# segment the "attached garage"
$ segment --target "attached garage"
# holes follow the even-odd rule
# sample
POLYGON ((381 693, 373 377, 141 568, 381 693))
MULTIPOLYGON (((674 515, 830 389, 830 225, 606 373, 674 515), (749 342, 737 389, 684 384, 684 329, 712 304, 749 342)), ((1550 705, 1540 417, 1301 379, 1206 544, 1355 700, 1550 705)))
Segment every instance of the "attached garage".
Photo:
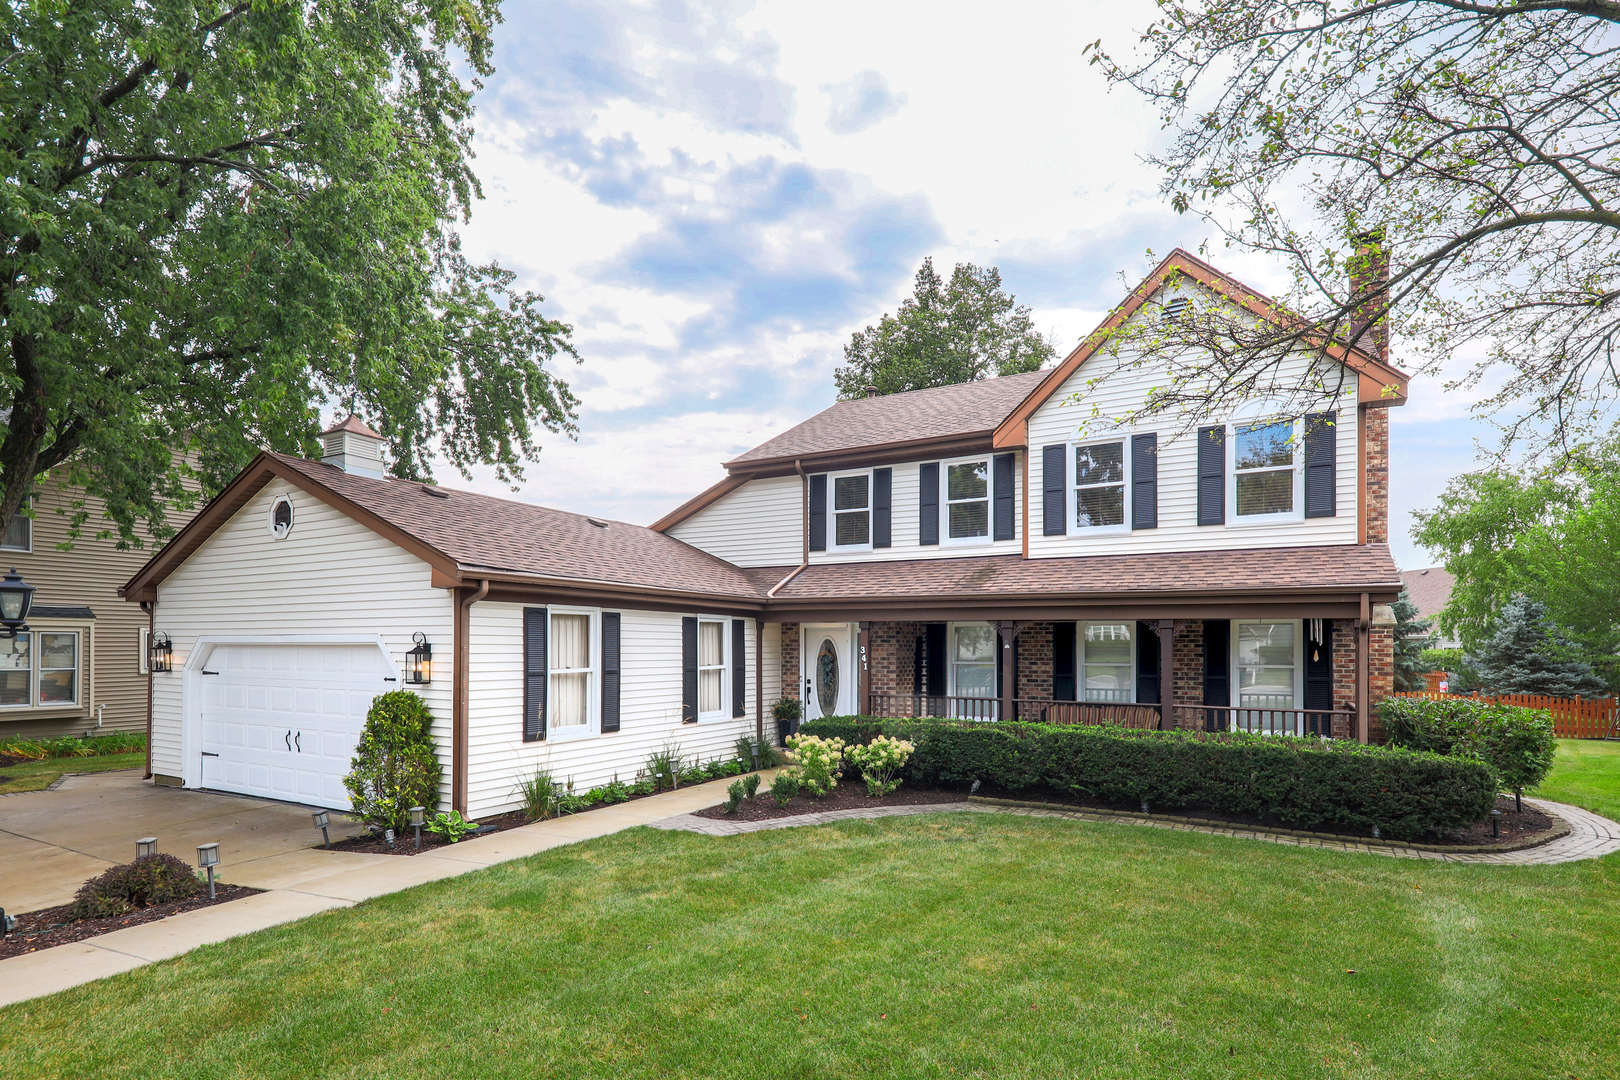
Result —
POLYGON ((226 642, 203 647, 188 673, 198 707, 193 718, 200 787, 345 810, 351 803, 343 784, 370 706, 376 695, 398 687, 398 674, 380 643, 286 642, 226 642))

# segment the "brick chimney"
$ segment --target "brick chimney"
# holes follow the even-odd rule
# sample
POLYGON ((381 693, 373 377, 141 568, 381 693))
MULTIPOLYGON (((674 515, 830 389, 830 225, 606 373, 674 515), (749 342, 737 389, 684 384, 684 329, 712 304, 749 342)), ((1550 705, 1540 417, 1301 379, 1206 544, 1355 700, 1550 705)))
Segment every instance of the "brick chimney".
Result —
POLYGON ((368 426, 356 414, 351 414, 345 420, 321 433, 322 461, 331 464, 348 473, 380 479, 384 478, 383 437, 368 426))
POLYGON ((1368 299, 1355 310, 1352 324, 1351 337, 1353 345, 1385 362, 1389 361, 1388 302, 1389 255, 1382 227, 1354 236, 1355 251, 1347 265, 1352 298, 1365 295, 1368 299))

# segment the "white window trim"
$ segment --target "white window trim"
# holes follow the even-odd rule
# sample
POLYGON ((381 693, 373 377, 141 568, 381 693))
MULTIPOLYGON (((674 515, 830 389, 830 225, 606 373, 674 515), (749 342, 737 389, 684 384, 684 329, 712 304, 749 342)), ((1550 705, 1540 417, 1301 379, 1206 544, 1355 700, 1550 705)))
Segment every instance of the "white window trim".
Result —
MULTIPOLYGON (((1291 624, 1294 628, 1294 681, 1293 689, 1294 711, 1303 708, 1304 676, 1304 621, 1295 619, 1272 619, 1261 618, 1257 619, 1231 619, 1229 653, 1231 659, 1229 677, 1231 708, 1249 708, 1242 704, 1239 649, 1239 628, 1243 625, 1270 624, 1291 624)), ((1281 729, 1265 733, 1276 734, 1293 734, 1281 729)), ((1254 706, 1253 712, 1263 713, 1269 710, 1254 706)))
MULTIPOLYGON (((1092 700, 1086 697, 1085 654, 1085 627, 1092 625, 1118 625, 1122 623, 1130 627, 1130 652, 1129 671, 1130 681, 1129 696, 1126 703, 1136 703, 1138 688, 1138 640, 1140 631, 1136 620, 1088 620, 1078 622, 1075 636, 1076 648, 1076 697, 1081 704, 1092 700)), ((1093 704, 1115 704, 1111 702, 1092 701, 1093 704)))
MULTIPOLYGON (((941 546, 987 546, 994 543, 994 505, 995 497, 994 474, 994 455, 985 454, 940 461, 938 503, 940 510, 940 533, 939 538, 941 546), (983 462, 986 472, 986 531, 984 536, 957 538, 950 537, 949 468, 953 465, 969 464, 983 462)), ((965 503, 978 500, 960 500, 965 503)))
POLYGON ((601 609, 547 605, 547 689, 548 711, 545 739, 560 742, 575 741, 600 736, 601 615, 601 609), (559 727, 553 723, 549 711, 553 675, 560 672, 551 666, 552 618, 557 615, 583 615, 589 618, 588 634, 591 664, 587 669, 568 669, 559 673, 575 673, 579 670, 587 671, 586 687, 587 721, 583 726, 559 727))
MULTIPOLYGON (((23 520, 26 524, 27 542, 24 546, 18 547, 7 546, 0 542, 0 551, 19 553, 33 553, 33 519, 24 513, 31 508, 32 502, 31 496, 25 503, 13 520, 23 520)), ((0 534, 0 539, 3 539, 3 534, 0 534)))
POLYGON ((1067 535, 1075 537, 1126 535, 1132 531, 1131 512, 1131 485, 1132 481, 1131 458, 1131 433, 1125 432, 1109 437, 1073 441, 1067 444, 1065 459, 1065 507, 1067 535), (1119 442, 1122 447, 1123 477, 1123 505, 1122 521, 1120 525, 1080 527, 1077 522, 1078 486, 1076 479, 1075 455, 1079 448, 1119 442))
POLYGON ((1225 452, 1225 497, 1226 525, 1237 527, 1263 526, 1304 521, 1304 482, 1303 443, 1300 420, 1291 421, 1293 428, 1293 494, 1291 511, 1271 514, 1238 516, 1237 511, 1237 471, 1235 467, 1237 433, 1239 429, 1265 425, 1268 421, 1263 417, 1228 422, 1225 452))
POLYGON ((731 720, 731 678, 732 664, 729 618, 706 616, 698 616, 699 658, 701 662, 701 646, 702 628, 704 624, 717 624, 721 627, 720 635, 722 663, 718 666, 721 676, 720 709, 706 712, 701 710, 701 686, 703 672, 715 670, 715 665, 706 666, 699 664, 698 712, 697 717, 699 723, 731 720))
MULTIPOLYGON (((978 621, 947 622, 946 656, 947 692, 948 697, 967 696, 960 693, 956 683, 956 674, 957 662, 954 657, 954 641, 956 630, 960 627, 988 627, 995 642, 991 663, 999 672, 1000 658, 999 651, 1000 637, 995 623, 978 621)), ((994 696, 979 700, 997 700, 994 696)))
POLYGON ((87 669, 85 654, 86 632, 82 630, 32 626, 26 632, 31 634, 28 675, 28 702, 0 705, 0 712, 13 712, 25 710, 44 709, 53 710, 82 708, 84 698, 84 681, 87 669), (72 701, 42 702, 41 697, 41 653, 40 638, 41 634, 72 634, 75 638, 74 697, 72 701))
POLYGON ((150 650, 151 632, 149 628, 143 627, 138 630, 138 669, 140 674, 150 674, 150 650))
POLYGON ((827 524, 827 551, 832 552, 856 553, 872 551, 873 492, 872 469, 841 471, 827 474, 826 510, 827 524), (865 510, 868 521, 868 541, 862 544, 848 545, 838 545, 837 536, 836 483, 837 479, 863 475, 867 480, 867 506, 865 510))

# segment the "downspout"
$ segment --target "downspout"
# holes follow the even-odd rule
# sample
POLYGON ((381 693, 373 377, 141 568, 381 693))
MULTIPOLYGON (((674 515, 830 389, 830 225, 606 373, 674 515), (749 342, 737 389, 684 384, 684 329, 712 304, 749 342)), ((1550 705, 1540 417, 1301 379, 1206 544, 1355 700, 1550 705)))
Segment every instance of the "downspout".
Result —
POLYGON ((490 590, 490 579, 482 579, 477 590, 458 602, 455 623, 455 668, 453 674, 452 743, 452 808, 463 815, 467 813, 469 703, 470 606, 487 596, 490 590))
POLYGON ((146 742, 144 772, 143 779, 150 780, 153 775, 152 769, 153 711, 153 696, 154 674, 151 670, 150 659, 150 642, 155 631, 155 601, 141 601, 140 606, 149 616, 148 639, 148 655, 146 659, 148 668, 146 742))
POLYGON ((773 598, 777 592, 805 570, 809 563, 808 529, 809 523, 809 498, 808 479, 802 468, 802 459, 795 459, 795 469, 801 479, 802 489, 802 516, 801 520, 802 558, 801 564, 787 575, 767 592, 766 599, 773 598))
POLYGON ((755 619, 756 649, 755 677, 756 693, 756 741, 762 743, 764 730, 763 725, 763 619, 757 615, 755 619))
POLYGON ((1357 624, 1356 678, 1356 702, 1358 722, 1358 741, 1363 744, 1370 742, 1370 595, 1364 591, 1360 596, 1360 617, 1357 624))

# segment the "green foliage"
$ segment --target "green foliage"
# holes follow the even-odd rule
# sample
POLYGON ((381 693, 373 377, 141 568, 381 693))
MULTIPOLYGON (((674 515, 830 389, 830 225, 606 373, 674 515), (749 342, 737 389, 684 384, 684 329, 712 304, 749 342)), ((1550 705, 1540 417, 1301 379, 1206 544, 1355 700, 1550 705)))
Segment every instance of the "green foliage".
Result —
POLYGON ((673 787, 677 780, 687 782, 683 773, 685 766, 685 757, 678 744, 670 742, 647 756, 645 767, 655 786, 655 790, 661 790, 666 786, 673 787))
POLYGON ((1425 674, 1434 669, 1424 667, 1423 654, 1431 640, 1432 620, 1422 618, 1407 589, 1403 587, 1397 600, 1393 606, 1396 622, 1393 632, 1394 644, 1394 686, 1397 691, 1418 691, 1426 688, 1425 674))
POLYGON ((479 827, 477 822, 464 819, 458 811, 453 810, 437 814, 426 826, 427 831, 442 838, 450 844, 454 844, 479 827))
POLYGON ((1502 785, 1518 793, 1541 782, 1552 768, 1557 746, 1552 721, 1545 711, 1468 699, 1429 700, 1408 698, 1388 698, 1380 704, 1380 712, 1391 744, 1441 754, 1476 756, 1493 767, 1502 785))
POLYGON ((791 800, 799 794, 800 784, 797 776, 790 771, 782 771, 773 780, 770 792, 778 808, 785 808, 791 800))
POLYGON ((795 698, 783 697, 774 702, 772 706, 773 717, 778 720, 798 720, 802 718, 803 709, 802 702, 795 698))
POLYGON ((711 778, 704 767, 698 764, 693 764, 680 770, 679 775, 679 783, 687 785, 693 785, 701 783, 711 778))
POLYGON ((806 722, 799 727, 799 734, 828 738, 842 739, 846 746, 868 743, 884 733, 884 720, 862 716, 832 716, 806 722))
MULTIPOLYGON (((424 478, 436 456, 464 472, 482 462, 510 481, 538 454, 537 431, 574 431, 578 401, 545 365, 560 353, 573 354, 568 327, 542 315, 539 295, 515 289, 511 272, 466 262, 454 227, 481 194, 470 164, 472 90, 493 71, 491 29, 501 20, 497 0, 418 0, 378 4, 248 3, 202 6, 180 0, 110 0, 74 9, 24 4, 0 8, 5 57, 0 106, 9 133, 0 160, 0 308, 6 323, 0 403, 11 415, 0 466, 0 529, 17 512, 37 478, 58 465, 105 504, 106 524, 125 546, 160 539, 172 532, 165 513, 217 492, 260 448, 312 455, 322 406, 338 403, 369 416, 388 441, 395 475, 424 478)), ((88 501, 73 512, 72 536, 89 516, 88 501)))
POLYGON ((410 807, 420 805, 432 811, 438 804, 442 767, 436 755, 431 732, 432 716, 425 702, 411 691, 399 690, 379 695, 372 704, 345 783, 355 814, 368 824, 401 833, 408 823, 410 807))
POLYGON ((834 377, 840 400, 864 398, 870 385, 883 395, 1038 370, 1055 358, 1055 347, 1035 329, 1028 306, 1016 305, 1013 297, 1003 291, 998 269, 958 263, 948 283, 942 280, 927 257, 916 275, 913 295, 903 301, 896 315, 884 314, 877 326, 856 332, 844 350, 846 365, 835 369, 834 377))
POLYGON ((753 768, 757 761, 757 767, 762 769, 776 767, 781 761, 781 755, 770 742, 749 736, 737 738, 735 745, 738 760, 745 768, 753 768))
POLYGON ((1479 679, 1476 671, 1465 659, 1464 651, 1460 648, 1426 648, 1421 651, 1419 663, 1424 672, 1444 671, 1448 676, 1448 688, 1451 693, 1469 693, 1478 687, 1479 679))
POLYGON ((1494 633, 1466 658, 1484 690, 1494 694, 1535 694, 1566 698, 1604 696, 1604 683, 1594 672, 1590 664, 1574 655, 1576 651, 1548 622, 1544 604, 1516 596, 1500 611, 1494 633))
POLYGON ((116 866, 88 881, 77 890, 68 915, 70 919, 101 918, 122 915, 137 909, 195 898, 206 890, 203 883, 186 863, 171 854, 154 854, 141 857, 128 864, 116 866))
POLYGON ((743 781, 738 780, 731 783, 728 787, 728 797, 722 808, 726 814, 734 814, 747 794, 743 781))
POLYGON ((761 775, 756 772, 748 774, 741 782, 743 787, 745 797, 751 800, 755 799, 759 787, 761 782, 761 775))
POLYGON ((555 814, 557 800, 563 790, 548 769, 537 768, 533 774, 520 780, 517 789, 526 816, 532 821, 545 820, 555 814))
POLYGON ((917 744, 908 773, 920 782, 946 785, 965 784, 977 779, 1009 791, 1048 788, 1108 803, 1148 804, 1163 809, 1204 806, 1222 814, 1272 817, 1288 825, 1306 828, 1324 825, 1382 829, 1384 836, 1415 839, 1430 832, 1463 829, 1485 818, 1495 801, 1496 777, 1484 762, 1398 748, 1231 733, 1218 735, 1180 731, 1142 731, 1117 727, 906 720, 889 722, 890 733, 917 744))
POLYGON ((901 785, 900 773, 916 748, 911 742, 880 735, 867 744, 850 746, 844 755, 859 771, 866 784, 869 797, 876 798, 891 793, 901 785))
POLYGON ((146 738, 144 734, 116 732, 111 734, 83 738, 69 737, 42 740, 14 739, 0 741, 0 757, 11 757, 32 760, 73 757, 90 757, 129 753, 146 749, 146 738))
POLYGON ((701 768, 705 779, 718 779, 730 776, 740 775, 746 769, 740 761, 729 759, 716 759, 701 768))
POLYGON ((822 798, 836 787, 844 746, 843 740, 836 738, 822 738, 801 733, 786 740, 795 757, 795 771, 802 787, 816 798, 822 798))
POLYGON ((647 779, 639 780, 627 786, 626 790, 630 796, 643 796, 656 793, 658 787, 653 780, 649 778, 647 779))
POLYGON ((608 784, 591 789, 585 795, 586 800, 593 805, 613 805, 627 801, 630 797, 630 789, 616 780, 608 784))

